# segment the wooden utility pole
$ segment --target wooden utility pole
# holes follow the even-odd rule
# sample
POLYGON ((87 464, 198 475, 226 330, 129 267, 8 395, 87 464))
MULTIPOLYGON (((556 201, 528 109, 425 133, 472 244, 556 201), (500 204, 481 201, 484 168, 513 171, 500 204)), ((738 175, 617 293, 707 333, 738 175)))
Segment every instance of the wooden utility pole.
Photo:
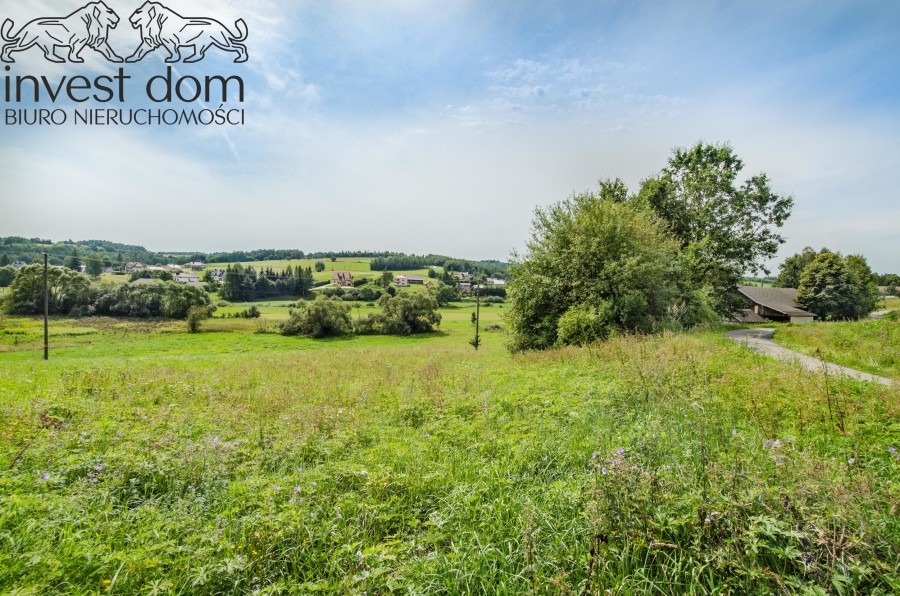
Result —
POLYGON ((48 254, 44 252, 44 275, 43 279, 44 291, 44 361, 49 360, 49 298, 48 275, 48 254))
MULTIPOLYGON (((476 352, 480 346, 480 284, 475 284, 476 296, 476 316, 475 321, 476 327, 474 340, 470 341, 471 345, 475 348, 476 352)), ((472 281, 475 281, 474 277, 472 281)))

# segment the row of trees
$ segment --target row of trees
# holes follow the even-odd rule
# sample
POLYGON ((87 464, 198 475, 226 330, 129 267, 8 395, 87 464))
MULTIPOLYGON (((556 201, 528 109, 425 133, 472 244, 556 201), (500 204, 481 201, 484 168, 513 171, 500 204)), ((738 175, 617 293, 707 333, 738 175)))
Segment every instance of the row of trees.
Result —
POLYGON ((796 288, 798 305, 825 320, 855 320, 867 316, 877 308, 882 298, 879 288, 879 278, 872 271, 864 257, 859 255, 843 256, 824 247, 819 253, 808 247, 801 252, 791 256, 782 265, 776 283, 779 287, 796 288))
POLYGON ((513 350, 540 349, 555 345, 584 344, 620 332, 652 332, 667 328, 682 329, 732 312, 738 307, 735 289, 747 272, 764 271, 764 262, 773 257, 784 240, 778 231, 790 214, 793 200, 774 192, 765 173, 737 183, 744 165, 731 148, 700 143, 689 149, 676 149, 661 173, 644 181, 637 193, 631 193, 622 180, 602 180, 598 191, 582 193, 560 203, 536 211, 526 253, 514 258, 509 289, 513 303, 508 312, 513 350))
POLYGON ((270 298, 277 296, 302 296, 309 292, 315 284, 311 268, 294 267, 288 266, 284 271, 277 273, 270 269, 263 270, 259 273, 252 267, 244 267, 239 264, 227 266, 219 294, 225 300, 238 302, 270 298))
MULTIPOLYGON (((138 318, 160 318, 183 319, 192 307, 211 308, 211 300, 208 294, 202 289, 172 282, 156 284, 138 285, 129 284, 92 286, 86 277, 66 268, 52 267, 47 271, 49 296, 49 313, 55 315, 115 316, 138 318)), ((44 270, 42 265, 29 265, 20 270, 4 299, 3 308, 8 314, 35 315, 43 313, 44 297, 44 270)))
POLYGON ((321 296, 309 303, 301 302, 296 309, 290 310, 290 318, 281 325, 281 333, 288 336, 299 335, 317 338, 346 336, 354 334, 363 335, 381 334, 390 335, 405 335, 432 332, 440 325, 441 315, 437 312, 438 304, 432 295, 421 293, 401 293, 395 296, 384 294, 378 302, 381 312, 361 317, 354 322, 351 317, 351 306, 339 299, 321 296))

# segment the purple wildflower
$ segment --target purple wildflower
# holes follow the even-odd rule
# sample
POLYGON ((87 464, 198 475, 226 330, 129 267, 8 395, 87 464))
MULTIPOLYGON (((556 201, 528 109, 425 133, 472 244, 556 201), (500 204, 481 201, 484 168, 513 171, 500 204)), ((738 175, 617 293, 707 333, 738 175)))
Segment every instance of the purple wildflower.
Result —
POLYGON ((766 440, 764 443, 764 448, 768 448, 767 449, 772 447, 774 443, 770 440, 766 440))
POLYGON ((47 480, 50 478, 50 474, 48 473, 43 473, 41 477, 42 480, 47 480))
POLYGON ((98 472, 103 470, 104 469, 104 465, 100 464, 95 466, 94 467, 93 469, 98 472))
POLYGON ((894 454, 898 451, 897 450, 895 447, 891 446, 889 447, 888 448, 888 452, 892 454, 894 454))
POLYGON ((745 471, 741 470, 739 474, 740 477, 743 478, 746 476, 745 471))
POLYGON ((609 472, 609 470, 605 467, 601 467, 601 472, 603 475, 607 475, 609 472))
POLYGON ((219 437, 217 436, 212 440, 213 444, 218 446, 222 444, 222 443, 219 437))
POLYGON ((738 433, 737 429, 732 429, 731 434, 734 436, 736 436, 738 433))
POLYGON ((98 478, 94 477, 91 477, 90 481, 93 483, 97 483, 98 482, 98 478))
POLYGON ((116 433, 115 433, 117 437, 121 437, 122 435, 121 431, 116 431, 116 433))
POLYGON ((302 490, 303 489, 299 486, 295 486, 293 489, 294 492, 297 493, 301 492, 302 490))
POLYGON ((279 491, 281 490, 281 486, 279 485, 274 485, 274 487, 273 487, 275 491, 279 491))
POLYGON ((598 451, 597 453, 596 451, 592 453, 591 458, 592 459, 596 459, 598 456, 598 451))
POLYGON ((625 450, 621 447, 620 447, 616 449, 616 451, 617 455, 621 456, 624 455, 625 450))
POLYGON ((425 438, 430 438, 430 434, 426 432, 424 435, 425 438))
POLYGON ((313 481, 310 486, 317 487, 317 482, 313 481))

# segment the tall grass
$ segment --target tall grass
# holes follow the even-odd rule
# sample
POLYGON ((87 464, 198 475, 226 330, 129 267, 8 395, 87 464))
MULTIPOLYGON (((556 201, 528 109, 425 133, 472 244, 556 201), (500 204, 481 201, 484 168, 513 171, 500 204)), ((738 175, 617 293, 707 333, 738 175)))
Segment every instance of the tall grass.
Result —
POLYGON ((619 339, 588 349, 508 356, 499 345, 474 353, 467 347, 411 341, 404 345, 273 353, 206 354, 208 335, 186 336, 179 354, 93 363, 72 357, 41 364, 0 357, 0 591, 18 593, 228 594, 235 593, 607 593, 891 593, 900 590, 900 462, 893 448, 900 448, 898 389, 823 378, 759 356, 712 334, 619 339), (846 404, 845 430, 837 429, 827 415, 828 400, 838 397, 846 404))
POLYGON ((808 355, 819 355, 827 361, 852 368, 900 380, 900 323, 895 319, 883 319, 841 323, 833 322, 781 327, 776 331, 775 340, 780 344, 808 355))

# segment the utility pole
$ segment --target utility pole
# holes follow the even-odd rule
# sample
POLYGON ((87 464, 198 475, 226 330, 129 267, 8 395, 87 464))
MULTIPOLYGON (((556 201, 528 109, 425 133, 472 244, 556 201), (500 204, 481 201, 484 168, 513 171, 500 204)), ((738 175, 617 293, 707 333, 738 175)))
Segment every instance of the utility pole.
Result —
POLYGON ((43 253, 44 261, 44 274, 43 278, 44 292, 44 359, 45 361, 49 360, 49 299, 48 276, 48 253, 43 253))
MULTIPOLYGON (((474 340, 470 340, 470 344, 475 348, 476 352, 480 346, 480 284, 476 283, 475 287, 476 293, 476 317, 475 321, 476 327, 474 340)), ((474 276, 472 281, 475 281, 474 276)))

